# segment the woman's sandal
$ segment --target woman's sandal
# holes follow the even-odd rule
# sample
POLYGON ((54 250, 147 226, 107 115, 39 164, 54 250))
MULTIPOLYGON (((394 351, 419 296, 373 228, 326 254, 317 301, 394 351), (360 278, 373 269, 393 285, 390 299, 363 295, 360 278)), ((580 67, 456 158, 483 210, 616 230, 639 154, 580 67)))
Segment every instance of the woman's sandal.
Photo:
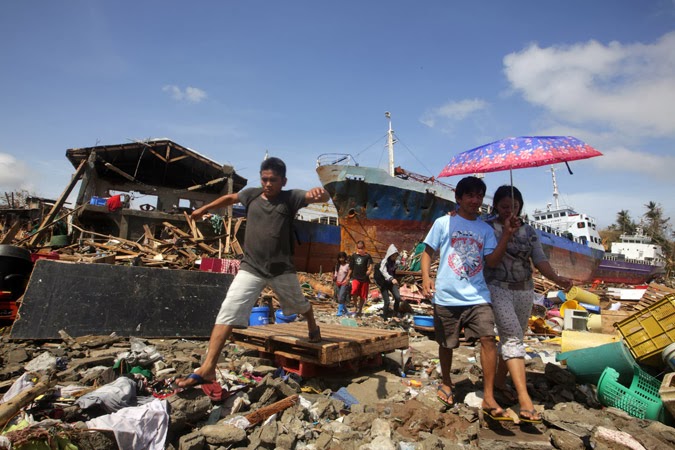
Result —
POLYGON ((316 326, 318 327, 313 331, 309 332, 308 337, 308 341, 311 343, 318 343, 322 341, 322 339, 320 331, 320 327, 316 326))
POLYGON ((519 421, 529 424, 542 424, 542 418, 536 410, 532 409, 533 410, 521 410, 518 415, 519 421), (523 413, 528 414, 523 416, 523 413))
POLYGON ((491 420, 496 421, 502 421, 506 422, 507 421, 512 422, 513 418, 507 414, 507 413, 503 408, 495 407, 483 407, 482 410, 483 414, 488 416, 491 420), (502 413, 497 413, 500 409, 502 413))

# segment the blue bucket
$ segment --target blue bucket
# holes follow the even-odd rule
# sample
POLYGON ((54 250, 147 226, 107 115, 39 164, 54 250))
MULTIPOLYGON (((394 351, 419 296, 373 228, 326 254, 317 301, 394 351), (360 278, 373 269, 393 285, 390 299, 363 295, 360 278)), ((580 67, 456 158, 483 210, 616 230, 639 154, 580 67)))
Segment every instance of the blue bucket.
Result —
POLYGON ((429 316, 415 315, 413 318, 414 324, 415 326, 432 327, 434 326, 434 318, 433 316, 429 316))
POLYGON ((275 314, 276 322, 277 323, 290 323, 296 320, 297 316, 297 314, 293 314, 287 316, 283 314, 282 310, 276 310, 275 314))
POLYGON ((252 311, 249 320, 249 326, 254 326, 265 325, 269 324, 269 306, 262 306, 260 307, 256 307, 252 308, 252 311))

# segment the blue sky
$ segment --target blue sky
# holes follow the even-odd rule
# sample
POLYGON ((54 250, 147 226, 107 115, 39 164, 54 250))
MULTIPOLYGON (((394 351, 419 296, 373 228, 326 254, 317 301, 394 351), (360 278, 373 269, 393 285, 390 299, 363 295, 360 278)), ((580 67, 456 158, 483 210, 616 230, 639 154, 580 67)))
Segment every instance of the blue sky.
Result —
MULTIPOLYGON (((320 184, 314 170, 317 156, 323 153, 351 153, 363 165, 386 165, 384 111, 390 111, 397 136, 396 165, 427 175, 437 175, 454 154, 504 137, 523 135, 573 135, 605 153, 603 157, 571 163, 574 176, 561 167, 557 174, 562 201, 595 217, 602 227, 614 222, 617 211, 627 208, 634 219, 644 214, 644 204, 654 200, 675 221, 675 10, 673 0, 633 1, 400 1, 201 1, 45 1, 0 2, 0 192, 22 188, 46 197, 58 198, 74 170, 65 157, 66 149, 165 137, 222 163, 230 163, 255 186, 259 164, 266 151, 287 161, 289 187, 307 188, 320 184)), ((551 176, 543 167, 514 171, 514 183, 524 192, 526 213, 552 202, 551 176)), ((488 192, 508 181, 508 172, 487 174, 488 192)))

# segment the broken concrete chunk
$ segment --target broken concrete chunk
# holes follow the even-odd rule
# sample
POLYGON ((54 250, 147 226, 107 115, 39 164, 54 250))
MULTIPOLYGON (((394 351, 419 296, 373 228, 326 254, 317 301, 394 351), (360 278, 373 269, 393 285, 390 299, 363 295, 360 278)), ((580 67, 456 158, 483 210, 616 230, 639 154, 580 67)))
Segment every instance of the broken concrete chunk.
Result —
POLYGON ((207 425, 201 428, 200 432, 205 438, 207 443, 226 446, 243 442, 246 438, 246 431, 231 425, 223 424, 219 424, 215 425, 207 425))

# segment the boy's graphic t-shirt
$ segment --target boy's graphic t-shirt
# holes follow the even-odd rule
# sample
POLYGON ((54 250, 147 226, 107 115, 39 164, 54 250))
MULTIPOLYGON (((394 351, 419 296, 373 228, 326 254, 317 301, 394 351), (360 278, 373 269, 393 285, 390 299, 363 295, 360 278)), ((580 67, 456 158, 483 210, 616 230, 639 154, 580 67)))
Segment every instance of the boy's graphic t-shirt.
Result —
POLYGON ((440 261, 435 286, 436 291, 432 301, 436 304, 446 306, 466 306, 485 303, 490 303, 490 294, 483 275, 484 257, 492 253, 496 247, 497 243, 493 229, 479 219, 475 220, 467 220, 459 216, 450 217, 446 215, 436 220, 423 243, 440 252, 440 261))

